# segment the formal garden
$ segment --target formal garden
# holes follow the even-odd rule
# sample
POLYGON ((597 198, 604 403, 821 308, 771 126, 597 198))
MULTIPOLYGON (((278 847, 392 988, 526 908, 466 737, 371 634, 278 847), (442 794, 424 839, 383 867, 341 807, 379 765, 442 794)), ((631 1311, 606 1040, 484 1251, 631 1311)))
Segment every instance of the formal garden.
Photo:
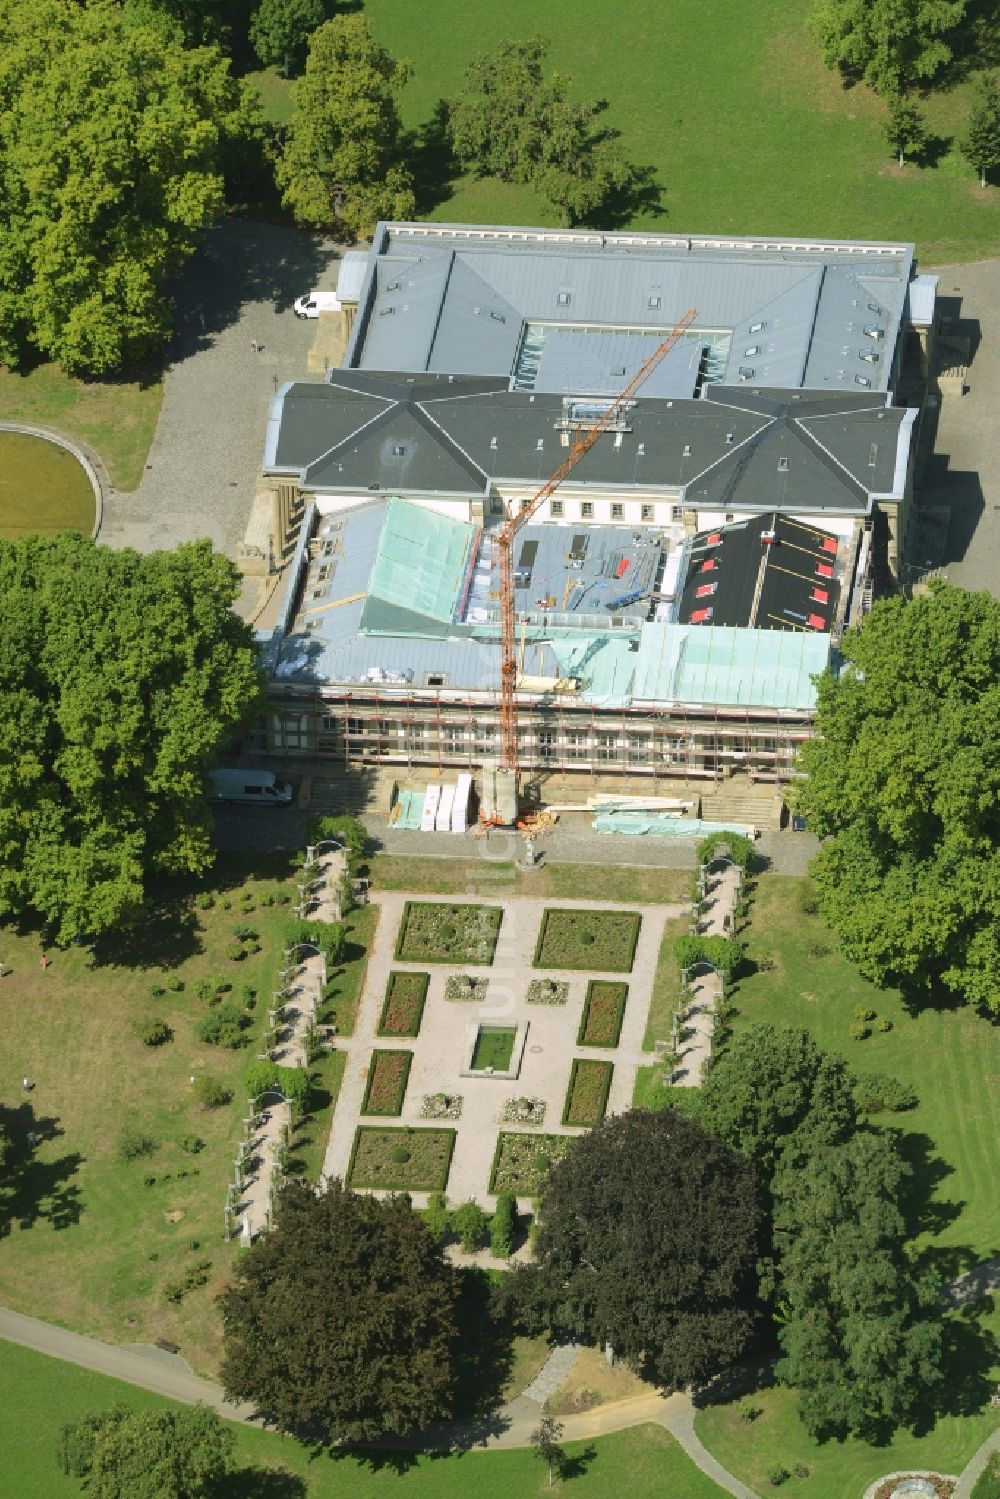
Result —
POLYGON ((510 1191, 521 1197, 537 1197, 553 1164, 563 1156, 572 1140, 572 1136, 545 1134, 529 1134, 501 1131, 498 1138, 491 1169, 489 1183, 490 1192, 510 1191))
POLYGON ((517 1034, 516 1027, 497 1025, 481 1024, 478 1029, 471 1059, 471 1070, 478 1072, 506 1072, 510 1066, 517 1034))
POLYGON ((417 963, 466 964, 487 966, 493 962, 503 911, 498 907, 473 904, 452 904, 411 901, 406 903, 400 924, 395 953, 397 960, 417 963))
POLYGON ((549 908, 544 911, 534 955, 534 967, 551 969, 586 969, 599 972, 631 972, 641 924, 641 916, 636 912, 563 908, 549 908))
POLYGON ((360 1126, 355 1136, 348 1173, 349 1184, 354 1187, 390 1191, 434 1192, 443 1190, 446 1184, 455 1142, 454 1129, 434 1128, 411 1129, 396 1127, 378 1127, 360 1126))

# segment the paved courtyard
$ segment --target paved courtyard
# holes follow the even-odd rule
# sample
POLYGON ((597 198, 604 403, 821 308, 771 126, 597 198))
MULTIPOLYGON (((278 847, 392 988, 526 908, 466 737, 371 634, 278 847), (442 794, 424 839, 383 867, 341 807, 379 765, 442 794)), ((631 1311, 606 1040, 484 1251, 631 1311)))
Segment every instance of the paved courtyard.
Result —
MULTIPOLYGON (((455 898, 384 893, 377 897, 380 913, 377 937, 369 962, 354 1037, 337 1040, 347 1059, 324 1166, 325 1175, 345 1178, 357 1124, 452 1127, 458 1132, 446 1192, 452 1204, 474 1198, 488 1210, 496 1204, 487 1187, 499 1130, 576 1136, 584 1131, 562 1125, 561 1118, 574 1057, 611 1061, 614 1071, 607 1113, 623 1112, 631 1106, 636 1069, 653 1059, 642 1047, 659 950, 667 920, 685 914, 683 905, 622 905, 596 901, 558 900, 558 908, 640 912, 642 921, 631 973, 533 968, 532 961, 544 905, 534 899, 501 899, 504 914, 493 964, 489 968, 406 962, 393 959, 399 924, 407 899, 453 905, 455 898), (473 1032, 481 1022, 529 1027, 519 1075, 516 1081, 495 1076, 461 1077, 473 1032), (371 1053, 374 1047, 413 1051, 414 1057, 400 1118, 359 1118, 371 1053), (375 1037, 390 970, 431 972, 420 1032, 415 1040, 375 1037), (629 992, 619 1044, 615 1049, 576 1046, 588 982, 593 978, 627 982, 629 992), (543 1098, 547 1110, 540 1130, 500 1124, 503 1105, 511 1097, 543 1098), (444 999, 447 978, 460 972, 489 978, 486 1000, 478 1004, 444 999), (420 1108, 424 1095, 442 1092, 463 1097, 463 1110, 458 1121, 421 1121, 420 1108), (527 1004, 527 985, 539 975, 568 982, 568 1002, 557 1005, 527 1004)), ((426 1193, 412 1194, 419 1205, 426 1202, 426 1193)))
POLYGON ((130 493, 113 490, 106 496, 100 538, 103 544, 149 551, 205 536, 231 557, 246 528, 262 457, 267 413, 277 385, 287 379, 307 377, 307 357, 316 323, 296 319, 291 309, 295 297, 313 287, 336 285, 338 248, 331 242, 300 230, 228 220, 213 229, 179 276, 175 291, 177 314, 166 374, 163 405, 141 485, 130 493), (250 345, 255 338, 263 347, 255 354, 250 345))

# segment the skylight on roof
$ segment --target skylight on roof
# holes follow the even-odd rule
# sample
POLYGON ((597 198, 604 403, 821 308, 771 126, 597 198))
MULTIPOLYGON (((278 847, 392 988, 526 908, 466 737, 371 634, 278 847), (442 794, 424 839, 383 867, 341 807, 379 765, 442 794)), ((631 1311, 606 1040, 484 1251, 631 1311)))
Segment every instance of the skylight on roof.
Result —
POLYGON ((764 331, 767 322, 761 321, 750 324, 748 332, 751 334, 755 334, 764 331))
POLYGON ((872 383, 870 378, 860 374, 856 374, 854 378, 857 385, 866 388, 870 388, 872 383))
POLYGON ((746 348, 744 352, 746 357, 753 357, 759 354, 761 350, 759 345, 753 345, 746 348))
POLYGON ((570 291, 559 291, 557 295, 557 303, 561 306, 567 306, 571 304, 572 297, 570 291))
POLYGON ((661 296, 653 294, 648 297, 648 307, 652 310, 658 310, 661 306, 661 296))

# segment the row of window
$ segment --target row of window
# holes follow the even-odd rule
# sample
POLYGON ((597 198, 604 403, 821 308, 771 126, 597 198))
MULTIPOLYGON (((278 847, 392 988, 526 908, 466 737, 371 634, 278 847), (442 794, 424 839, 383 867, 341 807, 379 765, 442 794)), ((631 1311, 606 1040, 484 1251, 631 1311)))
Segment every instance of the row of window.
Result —
MULTIPOLYGON (((549 502, 549 514, 554 519, 566 518, 566 501, 554 499, 549 502)), ((593 520, 595 516, 595 507, 593 501, 580 501, 578 519, 583 520, 593 520)), ((625 521, 624 502, 610 502, 610 521, 625 521)), ((640 507, 640 521, 649 523, 655 521, 655 506, 651 503, 642 503, 640 507)), ((679 518, 681 508, 674 506, 669 506, 669 519, 674 520, 679 518)))

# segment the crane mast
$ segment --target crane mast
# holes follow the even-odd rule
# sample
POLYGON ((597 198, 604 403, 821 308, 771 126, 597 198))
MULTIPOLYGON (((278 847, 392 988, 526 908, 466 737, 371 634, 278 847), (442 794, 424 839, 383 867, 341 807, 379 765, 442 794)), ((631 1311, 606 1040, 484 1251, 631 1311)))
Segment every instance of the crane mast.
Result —
POLYGON ((518 533, 595 444, 600 436, 613 427, 635 393, 693 323, 698 309, 690 308, 686 312, 590 429, 573 443, 563 462, 526 504, 501 527, 497 541, 499 556, 501 623, 500 707, 501 711, 501 767, 516 774, 518 766, 517 715, 517 663, 513 547, 518 533))

